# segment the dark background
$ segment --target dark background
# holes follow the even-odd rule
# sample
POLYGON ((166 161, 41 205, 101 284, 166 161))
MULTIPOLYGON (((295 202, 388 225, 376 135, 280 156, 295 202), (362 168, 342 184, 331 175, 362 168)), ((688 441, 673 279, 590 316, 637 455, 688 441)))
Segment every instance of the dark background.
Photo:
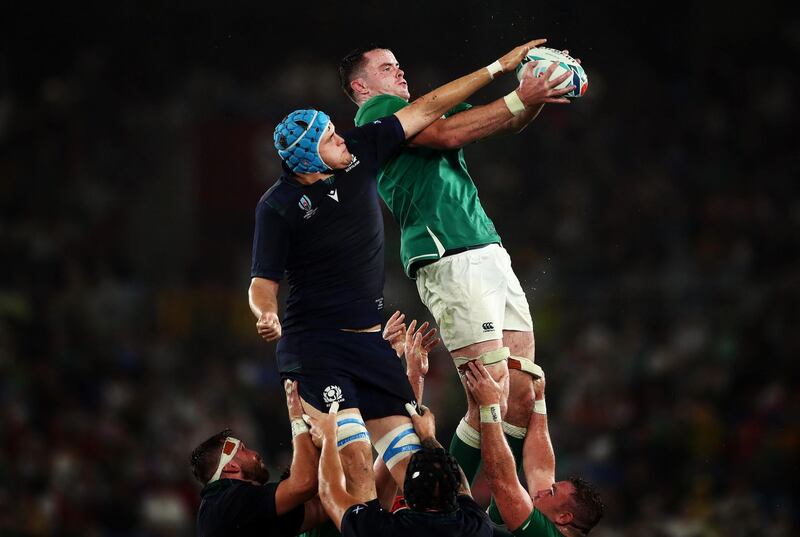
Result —
MULTIPOLYGON (((560 478, 580 474, 598 484, 609 508, 597 536, 790 536, 798 531, 798 503, 790 485, 800 454, 800 398, 796 360, 800 355, 799 160, 797 95, 800 21, 796 12, 761 3, 494 2, 327 3, 120 2, 104 8, 82 3, 4 5, 0 31, 0 535, 191 536, 199 489, 188 469, 189 452, 200 441, 228 425, 262 453, 276 476, 290 459, 289 427, 274 365, 274 347, 258 339, 246 299, 254 205, 280 172, 271 137, 275 124, 293 108, 313 106, 328 111, 340 129, 351 125, 356 109, 338 89, 338 59, 355 46, 374 41, 394 49, 415 96, 488 63, 514 46, 539 36, 581 58, 590 78, 589 94, 567 106, 548 106, 525 133, 470 145, 465 154, 485 207, 503 237, 534 312, 538 361, 548 373, 548 407, 560 478)), ((449 440, 465 404, 448 355, 441 347, 434 355, 425 397, 438 416, 440 438, 449 440)), ((429 319, 399 264, 397 227, 387 212, 387 315, 396 308, 429 319)), ((470 100, 482 104, 509 92, 515 83, 509 75, 470 100)), ((486 485, 476 486, 476 497, 486 502, 486 485)))

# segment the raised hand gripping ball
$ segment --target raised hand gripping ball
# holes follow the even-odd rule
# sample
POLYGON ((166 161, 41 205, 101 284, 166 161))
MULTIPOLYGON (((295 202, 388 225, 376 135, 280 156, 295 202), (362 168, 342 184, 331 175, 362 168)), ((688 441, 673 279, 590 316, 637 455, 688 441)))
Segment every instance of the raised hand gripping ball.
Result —
POLYGON ((588 88, 588 77, 582 66, 572 57, 558 50, 547 47, 538 47, 530 50, 516 69, 516 77, 521 80, 527 64, 533 61, 537 62, 534 68, 534 76, 538 76, 546 71, 553 62, 558 64, 550 79, 556 78, 568 71, 572 72, 572 76, 567 78, 563 83, 559 84, 558 89, 562 89, 574 84, 575 89, 564 95, 569 98, 575 98, 583 96, 588 88))

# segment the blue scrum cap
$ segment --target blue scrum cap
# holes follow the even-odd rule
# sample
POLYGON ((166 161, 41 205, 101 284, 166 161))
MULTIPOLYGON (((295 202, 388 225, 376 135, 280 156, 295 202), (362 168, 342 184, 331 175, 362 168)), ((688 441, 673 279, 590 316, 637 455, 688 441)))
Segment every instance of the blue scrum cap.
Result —
POLYGON ((329 167, 324 163, 319 154, 319 142, 330 121, 329 116, 323 112, 311 109, 294 111, 284 118, 274 131, 274 144, 281 158, 294 173, 311 173, 328 171, 329 167))

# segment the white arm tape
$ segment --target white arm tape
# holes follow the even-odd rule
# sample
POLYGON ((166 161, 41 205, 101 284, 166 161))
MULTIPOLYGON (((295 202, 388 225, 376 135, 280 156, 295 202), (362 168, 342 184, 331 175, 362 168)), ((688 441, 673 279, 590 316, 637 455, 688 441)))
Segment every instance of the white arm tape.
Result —
POLYGON ((486 67, 489 73, 491 78, 494 79, 496 75, 502 73, 503 69, 501 63, 497 60, 486 67))
POLYGON ((295 418, 291 420, 291 431, 293 439, 302 434, 309 432, 309 427, 302 418, 295 418))
POLYGON ((534 404, 533 411, 533 412, 538 414, 545 415, 547 414, 546 404, 545 399, 540 399, 542 400, 536 400, 534 404))
POLYGON ((504 97, 505 103, 512 115, 517 116, 525 111, 525 106, 517 94, 516 89, 504 97))

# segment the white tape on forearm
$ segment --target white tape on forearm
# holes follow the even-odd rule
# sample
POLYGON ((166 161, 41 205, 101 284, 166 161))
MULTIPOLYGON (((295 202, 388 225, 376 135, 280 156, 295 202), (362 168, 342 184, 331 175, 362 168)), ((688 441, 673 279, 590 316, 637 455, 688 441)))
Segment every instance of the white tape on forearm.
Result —
POLYGON ((293 439, 302 434, 309 432, 309 427, 302 418, 295 418, 291 420, 291 430, 293 439))
POLYGON ((545 399, 541 399, 535 401, 533 409, 533 412, 538 414, 545 415, 547 414, 547 411, 545 399))
POLYGON ((493 79, 499 74, 503 72, 502 64, 497 60, 486 67, 489 73, 491 78, 493 79))
POLYGON ((516 90, 510 93, 504 97, 505 103, 512 115, 517 116, 521 114, 526 109, 524 104, 519 97, 516 90))
POLYGON ((480 419, 481 423, 501 423, 502 421, 501 413, 499 404, 495 403, 487 406, 480 406, 480 419))

